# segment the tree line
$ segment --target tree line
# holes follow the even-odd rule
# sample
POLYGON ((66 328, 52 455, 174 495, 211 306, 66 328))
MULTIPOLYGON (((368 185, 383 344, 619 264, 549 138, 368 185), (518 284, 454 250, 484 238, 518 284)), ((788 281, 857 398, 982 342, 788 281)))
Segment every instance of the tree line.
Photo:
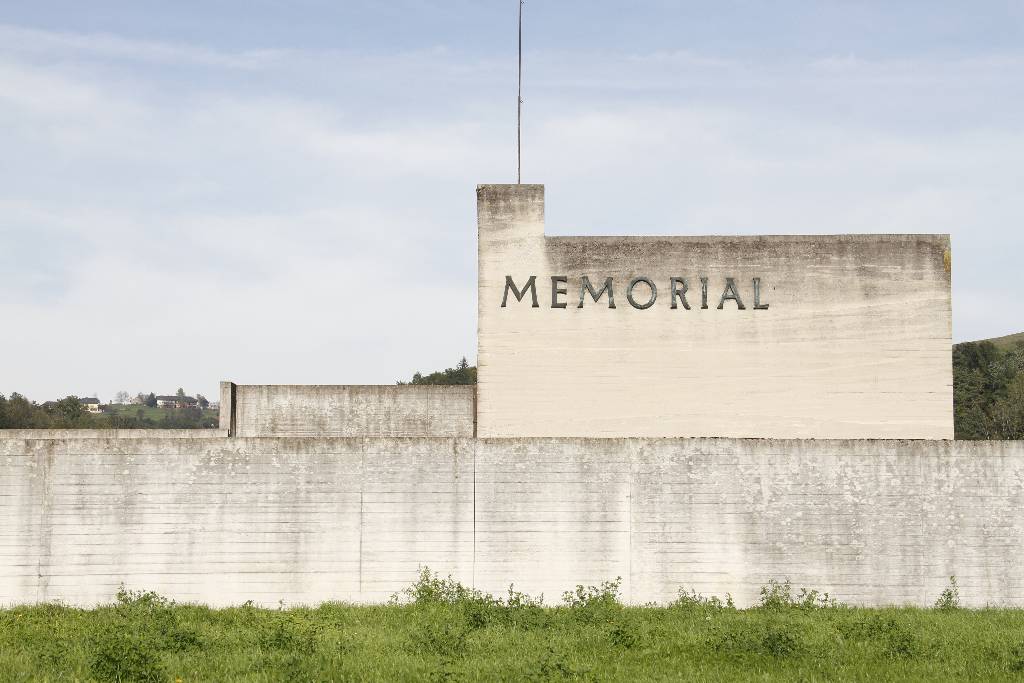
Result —
MULTIPOLYGON (((143 404, 119 406, 117 410, 103 413, 90 413, 78 396, 68 396, 59 400, 39 404, 14 391, 9 397, 0 393, 0 429, 152 429, 156 428, 181 429, 214 428, 218 427, 218 417, 207 414, 198 405, 164 410, 157 418, 144 408, 157 406, 155 394, 145 395, 143 404)), ((204 398, 202 403, 208 404, 204 398)))
MULTIPOLYGON (((955 439, 1024 439, 1024 341, 1002 348, 989 341, 956 343, 952 352, 955 439)), ((197 394, 198 405, 166 410, 157 418, 143 408, 157 406, 156 394, 138 394, 135 405, 119 407, 117 411, 98 414, 88 412, 78 397, 72 396, 38 405, 17 392, 8 397, 0 393, 0 429, 29 428, 43 429, 72 428, 216 428, 219 420, 203 413, 209 401, 197 394)), ((474 385, 477 380, 477 369, 463 357, 454 367, 425 374, 416 372, 409 381, 398 381, 398 385, 474 385)), ((119 391, 119 400, 127 400, 127 393, 119 391)), ((177 396, 184 398, 184 391, 179 388, 177 396)))
POLYGON ((472 385, 477 383, 477 367, 469 365, 467 360, 464 356, 453 368, 449 368, 424 375, 417 371, 409 381, 398 381, 397 385, 472 385))
POLYGON ((1024 439, 1024 341, 1018 341, 1014 346, 1001 348, 989 341, 957 343, 953 350, 954 419, 955 435, 957 439, 1024 439))

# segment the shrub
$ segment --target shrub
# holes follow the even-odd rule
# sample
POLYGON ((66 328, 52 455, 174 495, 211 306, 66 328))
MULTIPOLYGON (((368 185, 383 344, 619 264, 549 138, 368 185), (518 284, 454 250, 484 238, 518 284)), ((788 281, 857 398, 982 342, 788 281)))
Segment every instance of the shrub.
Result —
POLYGON ((165 679, 161 659, 164 652, 180 652, 200 645, 200 639, 195 632, 182 626, 179 621, 181 609, 176 607, 174 602, 154 592, 128 590, 122 585, 118 591, 113 612, 92 642, 92 657, 89 670, 100 680, 115 681, 152 681, 165 679))
POLYGON ((271 617, 269 622, 259 624, 257 628, 257 642, 263 649, 278 650, 292 649, 308 653, 317 650, 319 637, 324 628, 322 623, 311 623, 292 614, 279 612, 271 617))
POLYGON ((90 671, 98 680, 115 682, 130 681, 143 683, 166 680, 161 661, 161 653, 158 644, 149 634, 135 630, 131 625, 120 621, 104 628, 94 642, 90 671))
POLYGON ((942 591, 935 603, 934 608, 941 610, 955 610, 960 608, 960 598, 957 581, 955 576, 950 576, 950 585, 942 591))
POLYGON ((622 580, 621 576, 612 581, 602 582, 600 586, 589 586, 577 585, 573 591, 563 591, 563 601, 567 607, 574 609, 583 609, 604 606, 619 606, 618 596, 622 580))
POLYGON ((906 658, 916 655, 918 651, 917 639, 913 632, 907 629, 891 616, 875 615, 865 619, 860 619, 840 624, 839 631, 843 637, 854 641, 867 642, 872 641, 879 644, 882 654, 890 658, 906 658))
POLYGON ((435 605, 455 607, 472 630, 497 623, 508 626, 530 629, 546 623, 546 614, 543 608, 543 595, 535 598, 525 593, 515 590, 513 585, 509 586, 507 599, 497 598, 491 594, 465 586, 451 577, 443 578, 426 567, 420 569, 419 578, 410 586, 391 598, 391 604, 405 603, 420 607, 435 605))
POLYGON ((789 624, 770 622, 766 624, 735 624, 722 629, 716 629, 709 638, 708 645, 715 651, 727 656, 736 658, 748 655, 766 655, 777 658, 793 656, 803 650, 802 640, 793 632, 789 624))
MULTIPOLYGON (((401 595, 406 597, 406 602, 417 605, 444 604, 452 605, 471 600, 493 602, 493 597, 480 591, 465 586, 450 576, 443 578, 437 573, 433 572, 427 567, 421 567, 418 579, 410 586, 401 591, 401 595)), ((394 594, 391 599, 391 604, 397 604, 403 602, 399 594, 394 594)))
POLYGON ((609 632, 609 638, 613 645, 619 647, 626 649, 631 649, 637 645, 639 639, 627 625, 620 623, 614 625, 609 632))
POLYGON ((724 602, 716 596, 706 597, 698 593, 692 588, 688 593, 684 588, 680 588, 676 599, 670 603, 667 607, 677 609, 701 609, 707 611, 716 612, 726 610, 735 610, 735 606, 731 594, 726 594, 726 598, 724 602))
POLYGON ((1009 670, 1014 673, 1024 672, 1024 643, 1023 641, 1010 649, 1009 656, 1009 670))
POLYGON ((757 607, 769 610, 777 610, 795 608, 807 610, 808 609, 834 608, 840 605, 826 592, 822 592, 800 588, 800 592, 795 598, 792 594, 792 585, 788 579, 782 583, 772 579, 760 589, 760 599, 757 607))
POLYGON ((421 628, 417 633, 414 639, 414 644, 418 650, 423 650, 439 656, 446 660, 449 660, 463 656, 465 652, 468 631, 463 625, 449 621, 443 621, 426 624, 427 628, 421 628))

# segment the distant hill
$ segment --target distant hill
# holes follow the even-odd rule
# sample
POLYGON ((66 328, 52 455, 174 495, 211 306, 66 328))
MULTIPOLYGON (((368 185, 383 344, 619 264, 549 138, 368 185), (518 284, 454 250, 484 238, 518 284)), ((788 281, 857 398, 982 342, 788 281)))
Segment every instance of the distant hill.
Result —
POLYGON ((979 341, 974 343, 986 342, 990 342, 998 348, 1002 350, 1011 350, 1024 343, 1024 332, 1013 334, 979 341))

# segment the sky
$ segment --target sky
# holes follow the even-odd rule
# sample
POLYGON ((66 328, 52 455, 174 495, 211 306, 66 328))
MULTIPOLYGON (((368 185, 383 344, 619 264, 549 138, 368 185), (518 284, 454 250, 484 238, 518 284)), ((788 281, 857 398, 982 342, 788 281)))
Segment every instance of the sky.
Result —
MULTIPOLYGON (((170 393, 180 387, 215 398, 220 379, 244 383, 384 384, 476 357, 475 185, 515 180, 516 1, 491 1, 135 0, 0 2, 0 393, 19 392, 40 401, 70 394, 111 399, 116 391, 170 393)), ((1024 331, 1021 266, 1024 242, 1024 3, 1012 0, 972 2, 593 2, 527 0, 524 8, 523 181, 546 183, 548 234, 701 234, 931 232, 952 234, 954 340, 976 339, 1024 331)))

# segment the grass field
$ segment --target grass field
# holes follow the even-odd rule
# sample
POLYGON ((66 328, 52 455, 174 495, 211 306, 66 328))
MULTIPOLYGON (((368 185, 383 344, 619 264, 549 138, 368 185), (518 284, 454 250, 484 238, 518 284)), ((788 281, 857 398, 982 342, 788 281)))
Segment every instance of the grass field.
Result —
POLYGON ((576 590, 561 608, 542 607, 526 596, 513 594, 498 600, 426 574, 393 606, 326 604, 316 608, 260 609, 249 606, 215 610, 199 606, 174 605, 153 594, 123 593, 115 605, 87 610, 48 605, 0 610, 0 676, 3 680, 160 681, 541 680, 631 681, 644 680, 862 680, 1005 680, 1024 677, 1024 610, 959 610, 955 597, 946 594, 942 609, 856 609, 836 605, 813 593, 794 597, 788 585, 765 588, 760 606, 745 611, 691 594, 669 607, 623 607, 615 601, 615 585, 576 590))

